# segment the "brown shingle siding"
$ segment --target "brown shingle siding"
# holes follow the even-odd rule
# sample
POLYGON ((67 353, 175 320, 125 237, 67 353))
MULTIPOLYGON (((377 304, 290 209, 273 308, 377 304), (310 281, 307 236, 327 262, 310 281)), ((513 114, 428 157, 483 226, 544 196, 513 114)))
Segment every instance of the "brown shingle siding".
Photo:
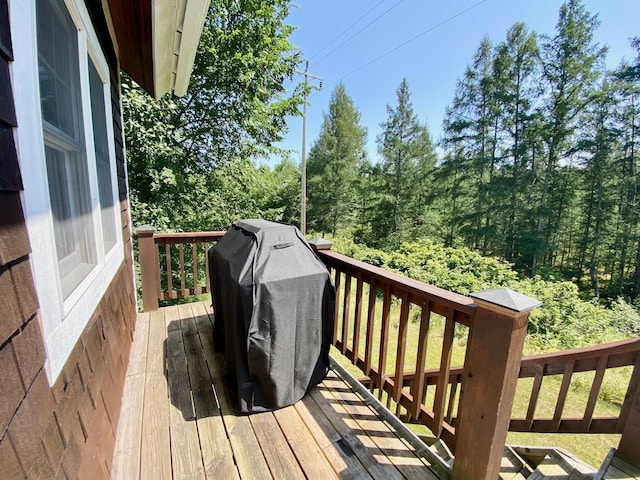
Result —
POLYGON ((48 458, 49 463, 53 471, 57 471, 59 469, 62 459, 64 451, 64 445, 60 431, 55 417, 50 417, 48 425, 43 431, 42 440, 43 438, 43 445, 48 458))
POLYGON ((0 101, 0 122, 1 122, 9 126, 17 126, 16 118, 13 99, 12 87, 9 70, 9 62, 0 56, 0 97, 3 101, 0 101))
POLYGON ((24 396, 25 392, 15 358, 12 345, 10 343, 0 350, 0 364, 3 368, 0 368, 0 397, 3 401, 0 401, 0 439, 3 436, 22 400, 24 396))
POLYGON ((9 479, 20 479, 25 478, 25 473, 20 464, 16 453, 10 440, 6 439, 0 443, 0 472, 2 472, 3 477, 9 479))
POLYGON ((22 402, 18 410, 14 416, 8 428, 7 434, 14 446, 21 464, 26 473, 28 478, 51 478, 54 473, 49 464, 49 462, 41 440, 42 431, 37 420, 37 414, 34 409, 33 405, 29 402, 22 402))
POLYGON ((6 265, 16 260, 26 256, 31 252, 29 241, 25 224, 19 192, 14 192, 0 191, 0 219, 0 265, 6 265))
POLYGON ((13 286, 11 271, 8 267, 0 267, 0 345, 4 344, 8 338, 12 336, 22 324, 21 315, 18 298, 16 296, 16 292, 13 286))
POLYGON ((26 257, 24 260, 13 265, 11 269, 11 275, 15 291, 22 316, 22 321, 26 322, 35 315, 39 307, 30 265, 26 257))
POLYGON ((30 388, 24 400, 31 405, 39 426, 39 431, 44 431, 50 422, 51 418, 51 413, 55 407, 55 403, 44 369, 41 369, 30 388))
POLYGON ((26 324, 21 331, 12 341, 23 382, 26 388, 29 388, 34 379, 43 366, 45 361, 45 351, 40 328, 37 317, 33 317, 33 319, 26 324))
POLYGON ((19 169, 18 160, 14 139, 13 127, 0 123, 0 191, 21 191, 23 187, 19 169))
POLYGON ((8 4, 7 0, 0 0, 0 55, 7 60, 13 60, 13 55, 11 37, 11 32, 9 26, 9 19, 8 4))

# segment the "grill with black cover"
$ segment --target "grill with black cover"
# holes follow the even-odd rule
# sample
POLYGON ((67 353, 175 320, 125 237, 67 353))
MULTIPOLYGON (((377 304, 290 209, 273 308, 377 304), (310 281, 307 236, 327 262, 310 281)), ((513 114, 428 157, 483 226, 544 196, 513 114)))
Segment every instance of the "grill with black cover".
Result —
POLYGON ((262 220, 239 220, 208 253, 215 316, 214 327, 214 344, 216 349, 225 351, 226 366, 229 388, 236 410, 242 413, 268 411, 294 404, 323 379, 329 368, 328 354, 333 330, 335 297, 335 291, 328 271, 296 227, 262 220))

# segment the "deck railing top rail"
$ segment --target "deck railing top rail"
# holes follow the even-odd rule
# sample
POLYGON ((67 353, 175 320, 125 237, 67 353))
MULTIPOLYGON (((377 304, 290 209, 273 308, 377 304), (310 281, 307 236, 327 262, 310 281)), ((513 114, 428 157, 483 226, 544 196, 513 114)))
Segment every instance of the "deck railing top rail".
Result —
MULTIPOLYGON (((365 281, 373 281, 380 285, 386 284, 400 292, 405 292, 412 296, 412 303, 434 302, 442 306, 455 309, 460 314, 456 320, 468 326, 475 314, 476 306, 472 298, 419 281, 349 257, 331 250, 322 250, 317 252, 326 265, 350 272, 355 277, 360 277, 365 281)), ((446 315, 444 311, 440 312, 434 309, 437 314, 446 315)))

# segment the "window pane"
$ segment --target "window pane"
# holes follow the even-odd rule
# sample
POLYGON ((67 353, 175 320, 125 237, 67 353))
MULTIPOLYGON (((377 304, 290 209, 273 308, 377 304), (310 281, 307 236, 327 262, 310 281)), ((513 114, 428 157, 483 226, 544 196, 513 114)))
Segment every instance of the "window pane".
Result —
POLYGON ((116 228, 114 214, 114 203, 107 132, 104 85, 91 59, 89 59, 90 95, 91 99, 93 131, 98 182, 101 211, 102 233, 106 253, 116 244, 116 228))
POLYGON ((67 297, 90 271, 96 263, 95 243, 87 187, 87 174, 84 162, 79 160, 80 154, 64 150, 47 144, 45 150, 50 197, 59 270, 62 283, 63 297, 67 297))
POLYGON ((38 27, 38 53, 42 111, 43 119, 75 140, 80 140, 79 124, 81 126, 81 118, 79 114, 79 75, 78 60, 77 31, 73 22, 66 9, 59 0, 39 0, 37 5, 38 27))
POLYGON ((81 96, 79 77, 79 64, 77 38, 77 30, 62 0, 37 0, 38 65, 42 111, 44 123, 45 155, 56 252, 63 296, 65 300, 97 264, 86 153, 82 131, 81 96))

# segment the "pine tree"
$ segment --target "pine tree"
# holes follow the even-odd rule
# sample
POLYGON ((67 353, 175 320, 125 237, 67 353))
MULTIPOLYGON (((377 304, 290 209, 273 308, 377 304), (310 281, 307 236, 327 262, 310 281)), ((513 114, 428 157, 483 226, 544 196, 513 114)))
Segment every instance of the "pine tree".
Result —
POLYGON ((420 212, 424 205, 417 205, 423 197, 417 194, 422 185, 416 182, 435 165, 434 148, 426 127, 419 122, 412 105, 407 81, 404 78, 396 92, 397 106, 387 105, 388 119, 381 124, 382 132, 377 139, 378 151, 382 158, 381 168, 383 177, 384 195, 381 201, 377 220, 378 238, 387 237, 397 240, 409 238, 416 233, 413 229, 416 221, 416 212, 420 212))
POLYGON ((339 83, 335 88, 330 99, 329 110, 324 115, 320 136, 310 150, 308 161, 308 172, 309 222, 312 227, 322 232, 329 231, 335 235, 338 228, 345 225, 349 222, 353 209, 353 189, 357 174, 357 164, 364 156, 364 147, 366 139, 366 128, 359 125, 360 114, 349 97, 343 84, 339 83))
POLYGON ((538 206, 535 235, 540 246, 533 253, 531 263, 531 274, 535 275, 541 255, 546 254, 550 258, 550 240, 558 230, 566 200, 571 198, 572 192, 566 190, 570 184, 561 180, 557 174, 560 160, 569 155, 574 146, 574 136, 580 114, 589 103, 594 84, 599 76, 598 63, 604 59, 605 49, 593 43, 593 34, 599 23, 597 16, 589 14, 579 0, 570 0, 561 6, 555 36, 550 38, 545 36, 542 46, 542 63, 544 84, 546 91, 546 97, 543 113, 545 123, 543 135, 546 148, 546 162, 538 206))
POLYGON ((460 233, 465 237, 467 246, 486 251, 492 226, 494 205, 491 193, 491 185, 497 166, 497 160, 499 105, 496 100, 496 84, 492 75, 494 50, 488 38, 484 37, 474 56, 472 64, 468 66, 463 77, 458 83, 453 103, 445 115, 444 126, 445 138, 443 143, 454 147, 455 154, 448 159, 460 162, 456 167, 449 170, 456 173, 457 188, 464 188, 472 203, 459 206, 457 215, 460 233))
POLYGON ((584 154, 581 191, 583 191, 582 202, 581 229, 582 233, 579 271, 584 267, 584 262, 588 262, 590 279, 595 299, 600 299, 601 254, 604 248, 608 230, 610 227, 616 199, 615 179, 612 175, 614 160, 613 156, 617 148, 612 114, 615 100, 611 84, 605 81, 595 96, 593 101, 582 117, 583 126, 578 148, 584 154))
POLYGON ((508 30, 506 41, 498 45, 493 67, 494 80, 498 86, 496 90, 496 98, 500 105, 500 120, 502 159, 499 186, 494 192, 499 201, 501 209, 509 214, 504 227, 505 236, 503 246, 505 259, 511 263, 518 257, 517 246, 517 232, 527 227, 520 222, 524 209, 523 202, 527 186, 530 182, 531 156, 532 152, 528 146, 528 140, 534 132, 534 123, 532 105, 538 90, 538 50, 536 34, 528 31, 525 23, 517 23, 508 30))

